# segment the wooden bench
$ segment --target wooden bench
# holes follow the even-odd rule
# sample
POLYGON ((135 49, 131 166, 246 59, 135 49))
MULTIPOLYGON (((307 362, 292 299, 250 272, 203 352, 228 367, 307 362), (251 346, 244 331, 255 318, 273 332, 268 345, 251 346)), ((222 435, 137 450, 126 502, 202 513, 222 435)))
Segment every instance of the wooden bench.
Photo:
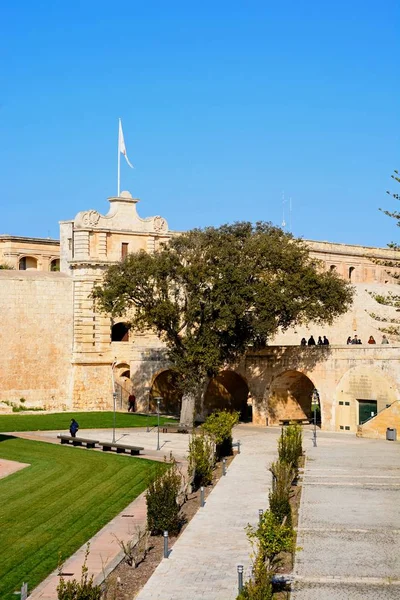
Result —
POLYGON ((309 424, 310 422, 310 420, 306 418, 304 419, 285 419, 279 420, 279 425, 283 425, 284 426, 292 424, 309 424))
POLYGON ((99 445, 102 446, 103 451, 111 451, 114 447, 117 453, 125 453, 126 450, 130 451, 131 455, 139 455, 141 451, 145 449, 142 447, 133 446, 120 443, 104 442, 99 442, 99 445))
POLYGON ((99 444, 98 440, 88 439, 86 438, 74 437, 70 435, 64 434, 60 434, 56 437, 61 440, 61 444, 67 444, 71 443, 71 441, 74 446, 79 446, 86 445, 87 448, 95 448, 96 444, 99 444))
POLYGON ((183 424, 165 424, 161 426, 160 426, 162 433, 190 433, 193 431, 193 427, 187 426, 183 424))

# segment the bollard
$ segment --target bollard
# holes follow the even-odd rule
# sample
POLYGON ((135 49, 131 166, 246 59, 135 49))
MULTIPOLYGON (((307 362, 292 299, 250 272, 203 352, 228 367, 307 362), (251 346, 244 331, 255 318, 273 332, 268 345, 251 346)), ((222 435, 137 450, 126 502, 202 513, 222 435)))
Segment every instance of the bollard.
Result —
POLYGON ((238 580, 238 590, 240 594, 243 590, 243 569, 244 569, 243 565, 239 565, 237 566, 238 580))
POLYGON ((261 522, 263 515, 263 509, 259 509, 258 511, 259 517, 259 522, 261 522))
POLYGON ((224 458, 223 461, 223 474, 225 477, 226 473, 226 458, 224 458))
POLYGON ((168 531, 164 531, 164 558, 168 558, 169 553, 168 546, 168 531))
POLYGON ((239 439, 237 442, 237 450, 238 448, 237 453, 240 454, 241 452, 241 443, 239 439))
POLYGON ((205 503, 204 496, 204 488, 205 487, 201 486, 200 491, 200 506, 203 507, 204 507, 205 503))

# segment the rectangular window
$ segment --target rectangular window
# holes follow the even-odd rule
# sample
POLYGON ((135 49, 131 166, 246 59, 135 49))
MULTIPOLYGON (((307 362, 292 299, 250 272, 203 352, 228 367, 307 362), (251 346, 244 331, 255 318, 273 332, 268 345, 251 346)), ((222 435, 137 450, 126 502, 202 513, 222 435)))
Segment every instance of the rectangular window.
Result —
POLYGON ((341 425, 340 428, 342 430, 345 428, 341 425))
POLYGON ((339 401, 339 405, 343 405, 343 401, 339 401))
POLYGON ((345 426, 345 430, 350 430, 350 426, 345 426))
POLYGON ((345 402, 346 407, 347 406, 350 406, 350 402, 345 402))
POLYGON ((121 257, 123 261, 127 256, 128 254, 128 250, 129 244, 127 243, 122 243, 121 252, 121 257))

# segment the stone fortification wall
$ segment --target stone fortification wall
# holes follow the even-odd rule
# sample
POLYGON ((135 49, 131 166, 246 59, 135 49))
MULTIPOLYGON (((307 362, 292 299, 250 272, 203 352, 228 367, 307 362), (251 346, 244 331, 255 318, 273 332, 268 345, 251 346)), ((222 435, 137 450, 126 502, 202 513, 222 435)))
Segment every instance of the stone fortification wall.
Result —
POLYGON ((28 271, 0 271, 0 312, 1 316, 0 333, 0 402, 6 401, 17 402, 23 397, 28 405, 50 408, 71 406, 71 394, 70 387, 73 315, 72 288, 72 279, 63 274, 28 271))

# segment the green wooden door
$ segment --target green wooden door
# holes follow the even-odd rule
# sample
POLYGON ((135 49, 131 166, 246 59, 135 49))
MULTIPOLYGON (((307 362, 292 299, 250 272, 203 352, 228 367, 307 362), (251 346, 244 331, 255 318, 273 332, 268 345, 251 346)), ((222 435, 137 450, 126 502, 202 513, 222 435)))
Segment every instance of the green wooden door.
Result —
POLYGON ((359 423, 360 425, 364 423, 372 417, 377 414, 377 401, 371 400, 358 400, 359 408, 359 423))

